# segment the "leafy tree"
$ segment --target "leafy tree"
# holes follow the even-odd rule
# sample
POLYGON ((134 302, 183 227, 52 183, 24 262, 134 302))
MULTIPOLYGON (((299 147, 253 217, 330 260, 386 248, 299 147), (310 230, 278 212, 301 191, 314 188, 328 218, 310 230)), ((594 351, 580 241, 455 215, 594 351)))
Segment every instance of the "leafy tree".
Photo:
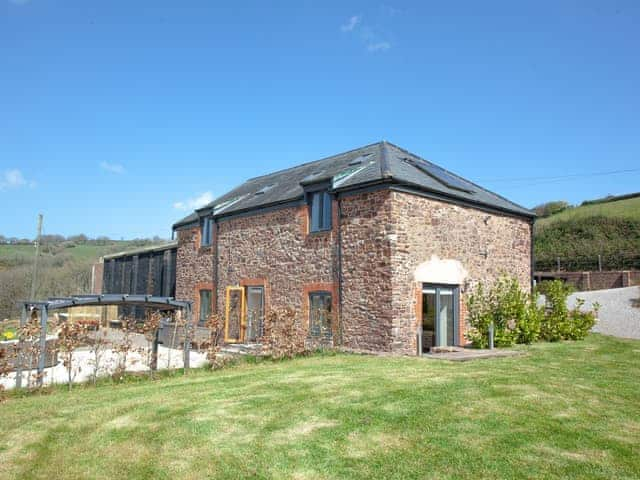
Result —
POLYGON ((547 217, 559 213, 572 207, 568 202, 564 201, 551 201, 539 205, 533 208, 534 212, 540 217, 547 217))

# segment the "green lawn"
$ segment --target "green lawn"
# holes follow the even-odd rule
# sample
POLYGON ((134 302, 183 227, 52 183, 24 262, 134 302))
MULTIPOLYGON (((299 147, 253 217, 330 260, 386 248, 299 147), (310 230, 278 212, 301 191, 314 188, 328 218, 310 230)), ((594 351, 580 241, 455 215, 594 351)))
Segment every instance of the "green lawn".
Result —
POLYGON ((195 371, 188 377, 175 377, 154 381, 55 392, 49 395, 13 397, 0 407, 0 478, 171 478, 407 478, 640 478, 640 341, 625 341, 594 335, 579 343, 538 344, 526 349, 527 357, 452 363, 413 358, 386 358, 348 355, 318 356, 277 363, 245 364, 217 372, 195 371))

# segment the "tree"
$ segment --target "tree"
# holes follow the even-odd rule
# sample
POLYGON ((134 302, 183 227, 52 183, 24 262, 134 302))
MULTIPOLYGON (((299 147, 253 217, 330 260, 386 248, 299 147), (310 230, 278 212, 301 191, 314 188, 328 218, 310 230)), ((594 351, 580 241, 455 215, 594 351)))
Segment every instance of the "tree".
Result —
POLYGON ((533 208, 534 212, 540 217, 547 217, 559 213, 572 207, 568 202, 564 201, 551 201, 539 205, 533 208))

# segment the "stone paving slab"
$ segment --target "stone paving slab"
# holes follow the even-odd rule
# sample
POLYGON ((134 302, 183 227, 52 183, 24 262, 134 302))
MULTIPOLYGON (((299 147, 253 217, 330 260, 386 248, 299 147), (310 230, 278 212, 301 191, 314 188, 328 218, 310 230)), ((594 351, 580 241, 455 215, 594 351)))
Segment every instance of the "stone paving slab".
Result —
POLYGON ((434 360, 461 361, 460 362, 473 360, 477 359, 496 358, 517 356, 524 355, 526 352, 512 350, 496 349, 492 350, 486 349, 466 349, 458 349, 455 351, 423 354, 422 358, 434 360))

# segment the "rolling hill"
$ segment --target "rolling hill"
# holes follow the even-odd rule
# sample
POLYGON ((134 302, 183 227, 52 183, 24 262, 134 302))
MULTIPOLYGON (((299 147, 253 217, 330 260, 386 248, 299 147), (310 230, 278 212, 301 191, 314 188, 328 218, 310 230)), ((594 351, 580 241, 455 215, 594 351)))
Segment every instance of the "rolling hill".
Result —
POLYGON ((535 221, 534 248, 537 270, 555 270, 556 259, 560 258, 565 270, 593 270, 598 268, 598 255, 601 260, 603 269, 640 269, 640 196, 628 196, 628 198, 596 200, 535 221))
MULTIPOLYGON (((82 293, 89 293, 91 286, 91 266, 103 255, 137 248, 160 242, 147 239, 140 239, 123 241, 109 240, 99 240, 71 241, 67 239, 60 241, 43 241, 40 250, 36 299, 82 293)), ((30 295, 31 280, 36 247, 32 244, 0 244, 0 321, 6 318, 15 318, 18 314, 16 301, 27 299, 30 295)))
POLYGON ((556 222, 561 221, 573 220, 582 218, 597 217, 619 218, 640 221, 640 196, 636 197, 614 201, 609 201, 583 205, 566 210, 552 216, 540 219, 536 221, 536 229, 540 230, 556 222))

